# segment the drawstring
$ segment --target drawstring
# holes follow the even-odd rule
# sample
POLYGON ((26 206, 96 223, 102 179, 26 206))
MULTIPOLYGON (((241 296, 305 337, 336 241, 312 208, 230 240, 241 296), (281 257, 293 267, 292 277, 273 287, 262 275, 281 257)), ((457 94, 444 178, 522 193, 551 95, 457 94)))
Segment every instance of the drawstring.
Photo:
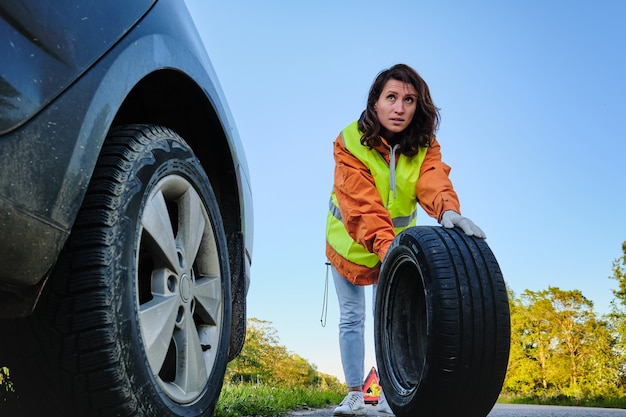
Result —
POLYGON ((325 284, 323 298, 323 303, 321 317, 320 321, 322 327, 325 327, 327 318, 328 300, 328 284, 329 268, 331 264, 329 262, 325 262, 326 266, 327 266, 326 271, 325 284))
POLYGON ((390 190, 393 191, 393 197, 396 198, 396 150, 398 149, 399 145, 397 144, 392 147, 390 155, 390 190))

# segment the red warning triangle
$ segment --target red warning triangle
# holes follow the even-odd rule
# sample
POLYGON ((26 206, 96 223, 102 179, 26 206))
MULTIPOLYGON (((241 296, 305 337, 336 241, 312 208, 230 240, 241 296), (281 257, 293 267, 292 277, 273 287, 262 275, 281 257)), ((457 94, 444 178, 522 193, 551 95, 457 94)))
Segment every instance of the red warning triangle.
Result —
POLYGON ((365 379, 363 387, 363 394, 365 403, 374 404, 378 403, 379 398, 381 390, 379 383, 377 371, 373 366, 365 379))

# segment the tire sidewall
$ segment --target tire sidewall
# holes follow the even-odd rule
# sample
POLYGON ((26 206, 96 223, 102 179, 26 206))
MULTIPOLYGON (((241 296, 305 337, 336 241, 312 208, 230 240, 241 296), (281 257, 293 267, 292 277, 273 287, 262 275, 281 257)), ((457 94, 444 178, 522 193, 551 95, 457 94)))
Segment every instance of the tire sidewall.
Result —
POLYGON ((387 400, 397 406, 394 411, 403 413, 405 406, 418 402, 420 397, 427 395, 430 390, 429 370, 432 364, 434 344, 432 335, 434 318, 436 309, 433 294, 433 281, 418 242, 412 235, 404 233, 400 233, 390 246, 381 269, 376 299, 375 336, 377 362, 379 367, 380 381, 390 381, 383 388, 387 400), (416 387, 412 390, 406 390, 391 382, 400 378, 397 374, 399 369, 390 369, 390 364, 395 360, 391 357, 398 356, 397 350, 399 346, 389 342, 394 325, 390 316, 390 310, 394 308, 394 300, 390 296, 398 284, 392 272, 404 266, 413 267, 419 272, 417 279, 421 289, 423 300, 419 304, 419 309, 425 319, 424 330, 419 335, 424 339, 420 354, 423 355, 424 367, 416 387))

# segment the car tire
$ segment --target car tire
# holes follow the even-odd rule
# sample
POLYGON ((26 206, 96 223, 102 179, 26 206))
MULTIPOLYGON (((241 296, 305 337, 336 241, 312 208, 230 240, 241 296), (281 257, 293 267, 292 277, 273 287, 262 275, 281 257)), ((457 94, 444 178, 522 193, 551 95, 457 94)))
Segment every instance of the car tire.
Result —
POLYGON ((466 236, 460 229, 448 229, 436 226, 415 226, 402 231, 394 240, 382 264, 376 297, 375 322, 375 347, 380 384, 391 407, 398 417, 429 415, 459 415, 475 417, 485 417, 493 407, 501 390, 507 368, 510 345, 510 316, 507 290, 498 264, 485 240, 466 236))
MULTIPOLYGON (((67 243, 33 316, 27 319, 34 332, 26 336, 40 346, 38 373, 28 374, 28 367, 12 361, 10 366, 17 394, 24 397, 31 392, 30 383, 44 375, 48 382, 46 390, 33 395, 57 403, 64 416, 197 416, 212 415, 222 387, 228 356, 231 316, 231 292, 227 245, 217 201, 204 170, 185 141, 171 130, 153 125, 133 125, 113 130, 105 142, 79 214, 67 243)), ((50 403, 43 406, 50 412, 50 403)))

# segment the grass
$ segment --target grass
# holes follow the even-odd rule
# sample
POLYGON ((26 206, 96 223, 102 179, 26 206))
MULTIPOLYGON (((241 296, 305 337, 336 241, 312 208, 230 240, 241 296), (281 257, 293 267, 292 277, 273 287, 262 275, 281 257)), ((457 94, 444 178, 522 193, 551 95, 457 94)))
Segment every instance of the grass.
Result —
POLYGON ((272 386, 260 384, 225 384, 223 388, 213 417, 225 417, 258 416, 270 417, 282 415, 290 411, 326 407, 338 403, 343 399, 344 393, 333 390, 313 388, 272 386))
MULTIPOLYGON (((251 416, 274 417, 282 415, 294 410, 321 408, 339 404, 343 398, 344 392, 331 389, 326 389, 295 387, 274 387, 263 384, 225 384, 222 391, 213 417, 230 417, 251 416)), ((504 403, 531 404, 617 408, 622 409, 626 408, 626 400, 622 398, 594 398, 580 399, 568 397, 563 395, 543 396, 518 396, 502 394, 497 402, 504 403)))

